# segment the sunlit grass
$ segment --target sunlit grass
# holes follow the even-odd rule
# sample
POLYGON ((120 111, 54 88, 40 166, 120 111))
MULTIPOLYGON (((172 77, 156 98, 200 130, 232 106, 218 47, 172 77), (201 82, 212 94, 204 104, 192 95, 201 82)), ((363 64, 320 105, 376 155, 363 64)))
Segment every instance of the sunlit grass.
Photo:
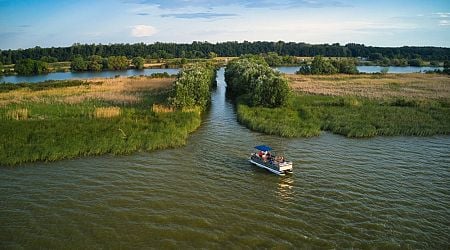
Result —
POLYGON ((5 102, 0 107, 0 165, 14 165, 27 162, 40 161, 51 161, 91 155, 98 155, 107 153, 116 154, 128 154, 139 150, 146 151, 184 145, 189 134, 195 130, 200 125, 201 119, 200 113, 196 109, 166 112, 154 112, 158 111, 168 111, 168 107, 156 103, 161 103, 167 99, 167 89, 171 84, 174 78, 148 79, 113 79, 91 85, 50 88, 36 90, 24 89, 15 89, 0 94, 5 102), (137 97, 137 101, 119 102, 112 97, 120 98, 120 94, 137 97), (14 101, 15 96, 19 99, 14 101))
POLYGON ((277 109, 270 109, 258 107, 250 107, 238 103, 237 112, 239 121, 251 129, 260 132, 288 137, 311 136, 317 135, 323 130, 350 137, 394 136, 398 135, 417 136, 426 136, 438 134, 450 134, 450 102, 442 100, 438 101, 433 100, 421 101, 406 101, 402 98, 389 101, 373 100, 365 98, 348 96, 344 97, 303 94, 294 97, 289 107, 277 109))

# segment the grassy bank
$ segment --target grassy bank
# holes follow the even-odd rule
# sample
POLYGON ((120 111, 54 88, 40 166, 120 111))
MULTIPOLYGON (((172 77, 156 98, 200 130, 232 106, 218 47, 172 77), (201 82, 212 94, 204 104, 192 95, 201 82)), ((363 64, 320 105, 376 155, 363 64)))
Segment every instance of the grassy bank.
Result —
POLYGON ((98 79, 89 80, 79 84, 60 82, 60 87, 56 81, 46 87, 34 88, 24 87, 8 91, 4 89, 0 94, 0 165, 12 165, 35 161, 51 161, 89 155, 97 155, 106 153, 119 154, 125 154, 140 150, 151 150, 179 146, 185 144, 188 134, 196 129, 201 124, 200 111, 193 109, 186 111, 177 111, 155 104, 165 101, 174 78, 151 78, 141 77, 135 78, 98 79))
POLYGON ((239 101, 237 107, 238 119, 241 123, 253 130, 288 137, 311 136, 318 135, 321 131, 328 131, 350 137, 361 137, 405 135, 426 136, 438 134, 450 134, 450 78, 437 75, 404 74, 400 75, 373 76, 367 75, 350 76, 344 75, 320 76, 289 76, 291 80, 291 87, 296 91, 286 107, 271 109, 259 107, 250 107, 239 101))

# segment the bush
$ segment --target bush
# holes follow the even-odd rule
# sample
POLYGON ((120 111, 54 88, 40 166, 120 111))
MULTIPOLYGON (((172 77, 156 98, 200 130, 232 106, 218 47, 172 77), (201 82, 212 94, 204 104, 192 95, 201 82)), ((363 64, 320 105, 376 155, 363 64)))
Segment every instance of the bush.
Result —
POLYGON ((47 63, 46 62, 29 59, 26 59, 19 62, 15 65, 14 70, 17 74, 22 75, 31 75, 47 73, 49 72, 49 68, 47 63))
POLYGON ((198 63, 196 64, 187 65, 178 75, 173 87, 171 95, 169 99, 170 104, 175 107, 180 109, 187 108, 193 108, 198 106, 204 109, 207 107, 210 101, 211 92, 216 76, 216 70, 211 64, 198 63))
POLYGON ((132 59, 132 63, 136 69, 142 70, 144 67, 144 58, 140 57, 135 57, 132 59))
POLYGON ((359 73, 356 66, 356 60, 351 58, 347 58, 336 60, 327 60, 320 56, 315 56, 310 66, 306 62, 302 64, 300 68, 296 73, 299 74, 312 74, 316 75, 329 74, 341 73, 346 74, 355 74, 359 73))
POLYGON ((278 107, 285 105, 288 99, 290 91, 288 81, 278 72, 269 67, 265 61, 261 62, 258 58, 251 58, 248 57, 230 62, 227 66, 225 72, 225 79, 227 83, 227 96, 236 97, 244 95, 248 95, 248 104, 251 106, 278 107))
POLYGON ((71 70, 77 72, 86 71, 87 69, 87 62, 80 56, 74 57, 71 63, 71 70))

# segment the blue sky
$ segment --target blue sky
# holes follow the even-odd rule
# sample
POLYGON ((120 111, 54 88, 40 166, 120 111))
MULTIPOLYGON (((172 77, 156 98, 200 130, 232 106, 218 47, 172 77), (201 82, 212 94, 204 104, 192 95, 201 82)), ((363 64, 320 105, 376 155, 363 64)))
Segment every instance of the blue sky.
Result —
POLYGON ((280 40, 313 43, 339 43, 344 44, 352 42, 375 46, 439 46, 450 47, 450 0, 409 1, 399 0, 356 1, 340 0, 215 0, 81 0, 75 1, 51 0, 0 0, 0 49, 13 49, 34 47, 69 46, 75 43, 131 43, 178 42, 207 41, 211 42, 230 41, 276 41, 280 40))

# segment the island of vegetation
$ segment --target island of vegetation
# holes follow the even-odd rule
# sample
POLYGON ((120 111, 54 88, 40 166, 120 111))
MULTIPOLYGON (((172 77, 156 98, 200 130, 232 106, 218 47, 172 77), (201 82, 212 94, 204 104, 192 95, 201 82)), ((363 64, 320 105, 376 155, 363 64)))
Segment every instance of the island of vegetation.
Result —
POLYGON ((329 131, 349 137, 361 137, 405 135, 425 136, 439 134, 450 134, 450 79, 447 75, 433 74, 357 74, 349 61, 329 61, 319 56, 314 59, 311 64, 302 66, 297 75, 282 75, 271 68, 261 57, 246 57, 230 62, 226 67, 227 92, 236 100, 238 120, 247 127, 255 131, 287 137, 317 136, 323 131, 329 131), (288 90, 288 82, 292 89, 288 90))
POLYGON ((147 151, 184 145, 188 134, 200 126, 201 112, 209 105, 210 91, 215 81, 215 67, 208 64, 186 65, 176 78, 163 74, 138 77, 103 79, 56 81, 28 84, 0 84, 0 161, 0 165, 12 165, 35 161, 51 161, 76 157, 109 153, 116 154, 126 154, 141 150, 147 151))

